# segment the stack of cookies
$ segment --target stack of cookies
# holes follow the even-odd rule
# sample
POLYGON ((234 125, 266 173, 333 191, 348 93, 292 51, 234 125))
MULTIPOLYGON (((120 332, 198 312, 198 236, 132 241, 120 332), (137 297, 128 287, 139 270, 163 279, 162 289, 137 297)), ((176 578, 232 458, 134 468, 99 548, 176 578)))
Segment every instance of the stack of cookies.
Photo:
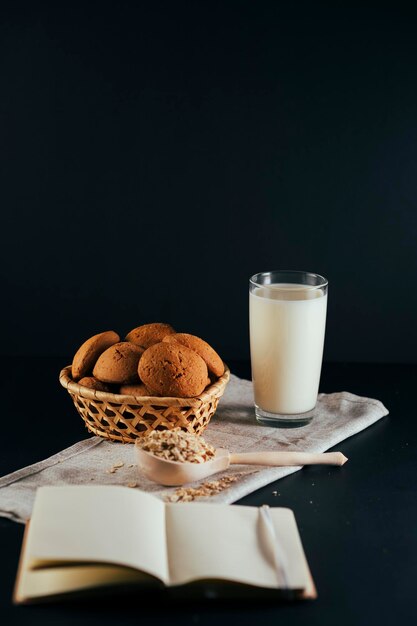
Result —
POLYGON ((126 395, 187 398, 199 396, 209 385, 222 376, 225 370, 223 361, 216 352, 208 343, 196 336, 186 333, 178 333, 167 323, 152 323, 140 326, 130 331, 122 342, 119 335, 113 331, 107 331, 91 337, 80 346, 73 359, 71 372, 73 380, 82 386, 97 390, 126 395))

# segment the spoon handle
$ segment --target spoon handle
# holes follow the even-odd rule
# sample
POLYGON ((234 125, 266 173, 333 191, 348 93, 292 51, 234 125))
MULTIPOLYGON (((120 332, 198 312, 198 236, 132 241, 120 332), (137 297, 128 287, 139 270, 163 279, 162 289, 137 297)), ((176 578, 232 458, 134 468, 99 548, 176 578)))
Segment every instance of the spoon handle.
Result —
POLYGON ((337 465, 341 467, 348 459, 340 452, 318 453, 314 453, 279 451, 263 451, 265 452, 243 453, 230 453, 230 464, 242 464, 274 466, 297 466, 319 464, 337 465))

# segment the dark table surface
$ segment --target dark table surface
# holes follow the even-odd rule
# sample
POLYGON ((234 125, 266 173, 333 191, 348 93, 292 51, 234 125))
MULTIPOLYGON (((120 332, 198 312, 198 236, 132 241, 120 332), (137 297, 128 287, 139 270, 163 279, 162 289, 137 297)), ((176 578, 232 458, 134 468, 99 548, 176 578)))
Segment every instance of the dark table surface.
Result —
MULTIPOLYGON (((403 620, 414 624, 417 617, 416 589, 417 557, 417 414, 412 400, 417 381, 417 365, 324 364, 320 391, 329 392, 346 390, 356 394, 380 399, 391 413, 366 430, 336 446, 350 459, 343 468, 321 466, 305 468, 244 498, 240 503, 250 505, 286 506, 294 510, 307 556, 318 591, 318 600, 284 604, 258 602, 254 603, 180 602, 163 597, 158 599, 137 594, 121 597, 108 592, 105 597, 65 604, 19 607, 10 604, 24 526, 0 518, 1 585, 0 590, 0 620, 2 624, 101 624, 199 624, 228 623, 251 624, 256 620, 268 624, 371 625, 389 624, 403 620)), ((86 437, 86 432, 67 394, 58 384, 58 372, 67 359, 2 359, 0 379, 3 430, 1 442, 0 476, 40 460, 86 437)), ((249 378, 249 363, 231 363, 232 372, 249 378)))

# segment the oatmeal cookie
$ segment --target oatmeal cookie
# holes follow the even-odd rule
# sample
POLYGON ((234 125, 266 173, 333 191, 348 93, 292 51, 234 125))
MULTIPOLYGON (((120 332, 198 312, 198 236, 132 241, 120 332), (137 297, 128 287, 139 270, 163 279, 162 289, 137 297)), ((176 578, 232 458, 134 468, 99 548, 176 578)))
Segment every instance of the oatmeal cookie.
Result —
POLYGON ((206 342, 199 337, 186 333, 178 333, 174 334, 171 334, 163 338, 163 342, 176 342, 193 350, 204 360, 207 366, 209 373, 214 374, 215 377, 219 377, 223 375, 224 371, 224 365, 222 360, 215 350, 206 342))
POLYGON ((89 377, 84 377, 78 381, 78 384, 85 387, 96 390, 106 392, 111 392, 111 390, 109 386, 102 382, 96 379, 92 376, 87 376, 89 377))
POLYGON ((175 333, 175 331, 170 324, 162 323, 151 323, 149 324, 142 325, 132 330, 126 335, 125 340, 140 346, 144 349, 146 349, 152 345, 161 342, 165 336, 175 333))
POLYGON ((114 344, 120 341, 119 335, 113 331, 107 331, 95 335, 91 337, 83 343, 77 351, 73 359, 72 366, 72 377, 75 381, 91 374, 93 368, 99 356, 107 349, 114 344))
POLYGON ((119 342, 112 346, 102 353, 97 361, 93 371, 93 376, 102 382, 117 384, 126 384, 139 382, 138 373, 138 363, 144 351, 140 346, 127 342, 119 342))
POLYGON ((161 342, 147 349, 140 360, 138 370, 140 378, 151 392, 160 396, 173 397, 194 397, 200 395, 206 387, 208 376, 207 366, 203 359, 194 351, 176 342, 171 343, 161 342))
POLYGON ((142 382, 137 384, 132 384, 122 385, 120 388, 119 393, 124 395, 143 396, 149 396, 153 395, 142 382))

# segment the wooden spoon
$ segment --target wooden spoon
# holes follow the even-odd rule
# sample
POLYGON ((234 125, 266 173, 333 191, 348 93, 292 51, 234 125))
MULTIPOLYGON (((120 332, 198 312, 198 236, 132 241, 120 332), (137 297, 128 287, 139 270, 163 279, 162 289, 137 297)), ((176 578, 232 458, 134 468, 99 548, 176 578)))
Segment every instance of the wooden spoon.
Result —
POLYGON ((197 481, 227 469, 230 464, 240 464, 274 466, 297 466, 319 464, 342 465, 348 460, 341 452, 319 453, 292 452, 282 451, 269 451, 249 453, 230 453, 227 449, 221 448, 217 449, 214 457, 210 460, 203 463, 197 463, 170 461, 158 457, 136 445, 136 457, 138 466, 146 477, 153 481, 166 486, 176 486, 197 481))

